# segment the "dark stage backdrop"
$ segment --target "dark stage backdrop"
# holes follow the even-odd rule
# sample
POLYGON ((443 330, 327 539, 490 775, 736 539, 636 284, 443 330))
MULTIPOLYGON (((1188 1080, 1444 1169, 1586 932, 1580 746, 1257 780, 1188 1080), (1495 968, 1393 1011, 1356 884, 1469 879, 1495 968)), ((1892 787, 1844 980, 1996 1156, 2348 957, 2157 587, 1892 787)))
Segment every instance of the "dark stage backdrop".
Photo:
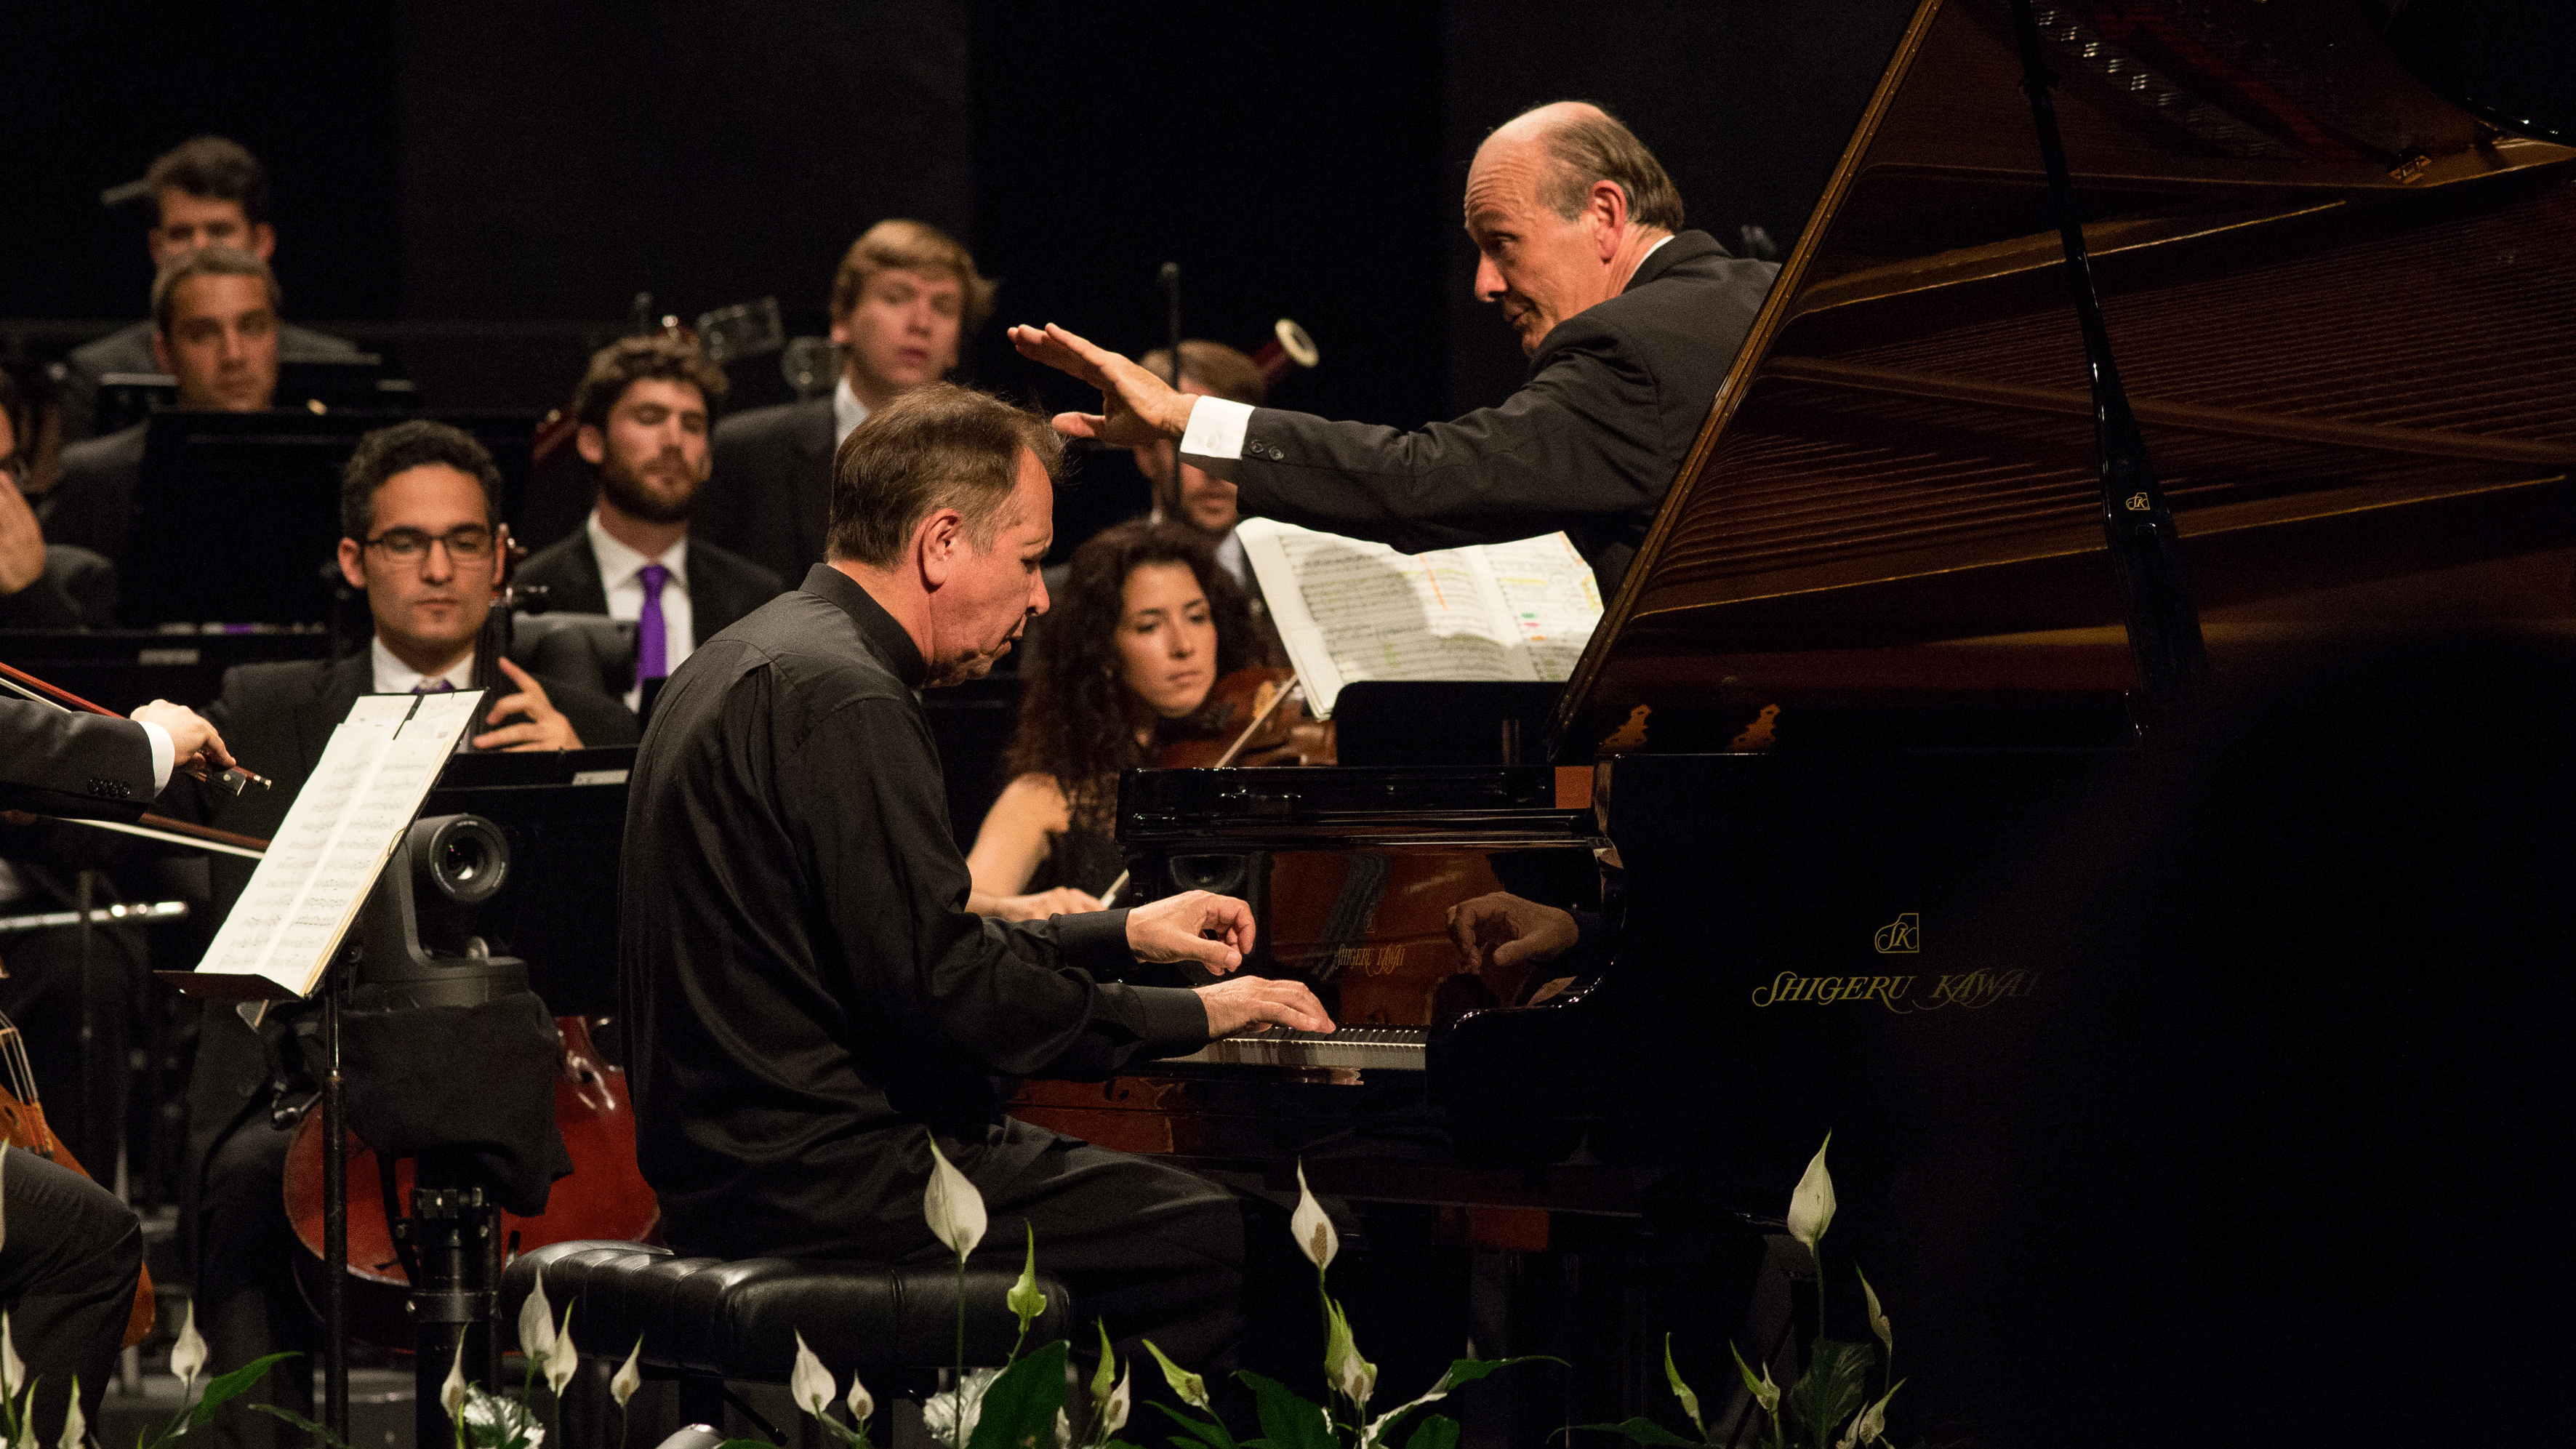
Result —
POLYGON ((307 318, 394 315, 399 304, 395 15, 384 6, 246 4, 211 6, 21 3, 6 7, 7 76, 0 89, 0 317, 131 319, 145 315, 152 273, 144 241, 149 208, 102 209, 101 190, 139 177, 151 159, 192 134, 229 134, 266 160, 277 193, 278 267, 290 315, 307 318))

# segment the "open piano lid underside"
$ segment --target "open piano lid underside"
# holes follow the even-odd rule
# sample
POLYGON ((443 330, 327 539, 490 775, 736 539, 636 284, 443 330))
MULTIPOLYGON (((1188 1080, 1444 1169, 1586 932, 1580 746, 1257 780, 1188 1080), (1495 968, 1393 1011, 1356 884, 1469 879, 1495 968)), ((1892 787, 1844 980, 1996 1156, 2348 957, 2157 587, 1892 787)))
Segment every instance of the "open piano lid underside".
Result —
MULTIPOLYGON (((2392 580, 2431 579, 2405 608, 2457 588, 2450 571, 2576 544, 2576 151, 2497 135, 2416 85, 2377 42, 2367 7, 2330 0, 2173 4, 2042 2, 2038 16, 2061 81, 2057 104, 2116 357, 2174 511, 2221 668, 2236 620, 2329 617, 2392 580)), ((1588 759, 1636 715, 1695 709, 1730 674, 1783 701, 1933 691, 2013 694, 2126 689, 2133 678, 2102 532, 2087 372, 2003 0, 1926 0, 1721 392, 1669 499, 1558 707, 1557 758, 1588 759)), ((2507 604, 2508 614, 2567 613, 2564 580, 2507 604)))

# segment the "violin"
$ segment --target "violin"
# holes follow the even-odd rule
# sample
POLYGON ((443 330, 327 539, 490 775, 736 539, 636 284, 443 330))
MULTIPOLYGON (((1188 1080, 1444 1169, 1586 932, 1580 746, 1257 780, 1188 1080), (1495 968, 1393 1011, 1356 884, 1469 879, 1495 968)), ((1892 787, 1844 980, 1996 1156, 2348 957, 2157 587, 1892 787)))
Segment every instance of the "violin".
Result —
MULTIPOLYGON (((93 1182, 97 1180, 54 1135, 46 1119, 19 1029, 4 1014, 0 1014, 0 1089, 0 1136, 8 1145, 62 1166, 93 1182)), ((122 1341, 124 1347, 136 1346, 149 1336, 157 1315, 155 1293, 148 1269, 142 1271, 122 1341)))
POLYGON ((1332 721, 1312 719, 1305 714, 1302 689, 1292 669, 1251 666, 1221 677, 1212 687, 1200 713, 1211 724, 1212 733, 1168 742, 1155 758, 1157 769, 1326 765, 1337 764, 1336 732, 1332 721))

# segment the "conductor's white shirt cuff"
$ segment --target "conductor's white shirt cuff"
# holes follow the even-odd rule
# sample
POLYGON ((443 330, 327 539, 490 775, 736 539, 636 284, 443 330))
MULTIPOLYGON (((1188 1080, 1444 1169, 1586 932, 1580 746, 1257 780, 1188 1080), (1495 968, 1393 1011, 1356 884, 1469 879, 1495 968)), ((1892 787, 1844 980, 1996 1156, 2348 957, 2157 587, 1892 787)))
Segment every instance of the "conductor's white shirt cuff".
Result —
POLYGON ((152 757, 154 776, 154 791, 156 795, 166 787, 173 772, 175 761, 175 744, 165 729, 157 724, 137 721, 147 736, 152 757))
POLYGON ((1227 399, 1200 395, 1195 401, 1179 450, 1184 456, 1229 461, 1240 459, 1253 407, 1227 399))

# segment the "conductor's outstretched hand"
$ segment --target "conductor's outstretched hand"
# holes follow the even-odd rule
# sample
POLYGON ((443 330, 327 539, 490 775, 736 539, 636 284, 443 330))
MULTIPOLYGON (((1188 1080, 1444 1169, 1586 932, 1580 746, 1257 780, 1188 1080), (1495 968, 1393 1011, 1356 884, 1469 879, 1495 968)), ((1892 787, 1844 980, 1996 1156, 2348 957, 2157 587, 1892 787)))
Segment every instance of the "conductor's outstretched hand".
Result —
POLYGON ((1192 960, 1218 975, 1235 970, 1254 943, 1255 923, 1250 907, 1240 899, 1194 889, 1131 909, 1126 921, 1128 945, 1139 959, 1157 962, 1192 960))
POLYGON ((1090 438, 1121 446, 1141 446, 1166 438, 1178 440, 1186 430, 1195 397, 1174 390, 1163 379, 1124 356, 1099 347, 1051 323, 1042 329, 1023 325, 1010 328, 1009 337, 1021 355, 1064 372, 1100 390, 1103 397, 1102 413, 1060 413, 1051 420, 1056 431, 1071 437, 1090 438))

